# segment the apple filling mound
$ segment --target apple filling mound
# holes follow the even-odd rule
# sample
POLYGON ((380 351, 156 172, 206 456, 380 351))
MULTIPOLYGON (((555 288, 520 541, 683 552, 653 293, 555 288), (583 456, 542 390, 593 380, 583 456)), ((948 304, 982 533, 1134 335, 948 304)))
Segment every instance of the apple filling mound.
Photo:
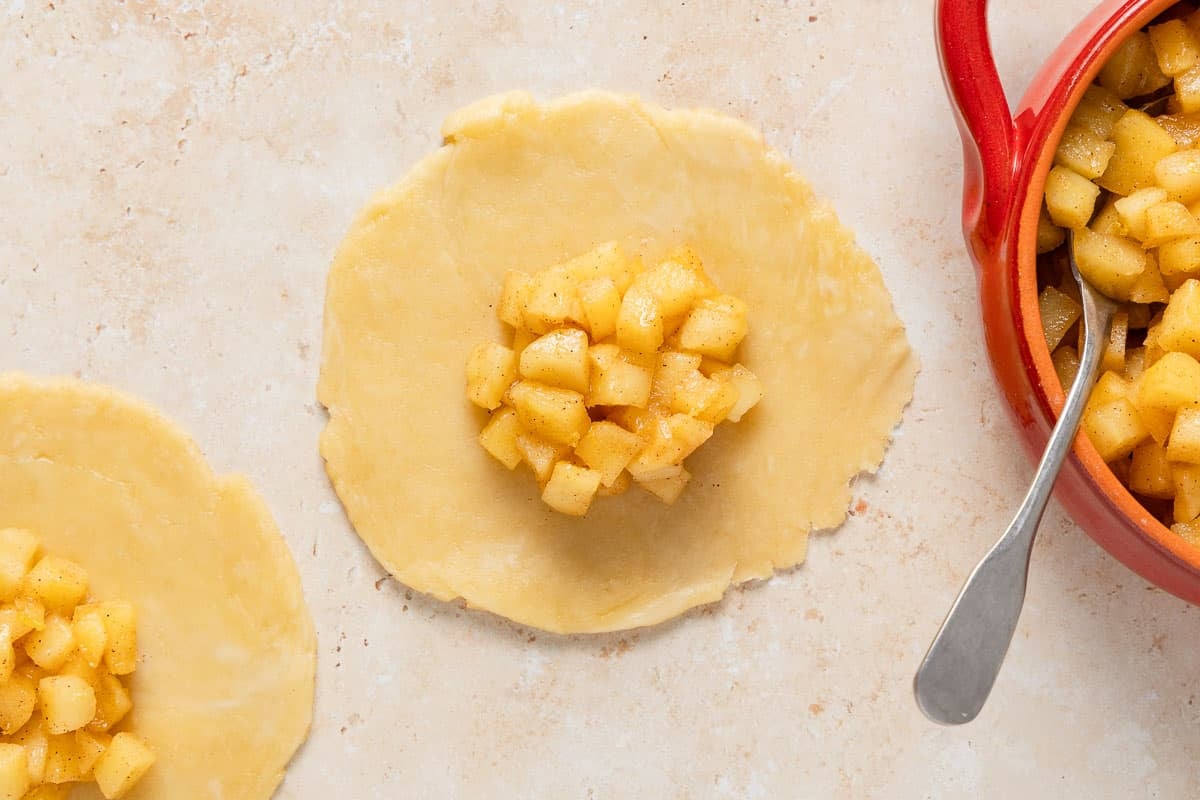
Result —
POLYGON ((482 343, 470 355, 467 366, 468 398, 491 414, 478 439, 486 451, 511 470, 525 462, 542 488, 542 500, 557 512, 584 516, 596 496, 618 495, 634 484, 672 505, 691 480, 683 462, 712 436, 715 427, 725 421, 738 422, 763 396, 763 387, 754 373, 736 361, 737 350, 748 332, 747 308, 740 299, 718 291, 694 251, 682 246, 648 269, 639 257, 627 257, 614 242, 533 275, 514 271, 506 275, 498 308, 499 319, 513 330, 511 344, 482 343))
POLYGON ((134 672, 137 663, 136 612, 126 601, 88 601, 88 574, 76 562, 42 552, 39 538, 27 529, 0 529, 0 798, 67 798, 74 783, 94 781, 106 799, 123 798, 151 766, 156 758, 145 742, 135 734, 115 730, 132 708, 131 696, 121 678, 134 672))

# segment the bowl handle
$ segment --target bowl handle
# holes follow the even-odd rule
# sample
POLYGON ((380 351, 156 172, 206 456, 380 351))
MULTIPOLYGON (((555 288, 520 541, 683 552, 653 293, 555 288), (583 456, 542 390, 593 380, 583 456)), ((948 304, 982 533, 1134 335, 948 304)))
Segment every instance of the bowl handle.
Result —
POLYGON ((978 252, 992 251, 1002 231, 1014 176, 1015 129, 1008 102, 1001 84, 989 44, 986 12, 988 0, 938 0, 936 8, 936 37, 943 78, 955 108, 963 149, 964 169, 963 214, 964 233, 978 252))

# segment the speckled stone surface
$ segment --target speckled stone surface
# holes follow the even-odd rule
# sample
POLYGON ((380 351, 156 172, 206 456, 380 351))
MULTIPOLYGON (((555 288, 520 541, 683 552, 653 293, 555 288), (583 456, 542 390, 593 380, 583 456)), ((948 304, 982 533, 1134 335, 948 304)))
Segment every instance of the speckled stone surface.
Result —
MULTIPOLYGON (((991 702, 974 725, 950 731, 924 721, 910 697, 910 676, 963 577, 1008 520, 1030 474, 987 370, 970 267, 959 234, 959 147, 936 69, 929 3, 809 1, 546 4, 533 2, 99 2, 0 0, 0 368, 77 375, 142 395, 191 431, 217 469, 249 473, 271 506, 297 558, 321 638, 315 728, 279 798, 837 798, 1186 797, 1200 791, 1194 751, 1200 612, 1148 586, 1100 551, 1053 506, 1038 542, 1025 616, 991 702), (924 366, 913 405, 879 476, 858 483, 857 513, 838 533, 814 538, 807 565, 653 630, 599 637, 554 637, 411 593, 384 576, 352 533, 326 480, 315 447, 325 416, 314 400, 324 276, 333 251, 358 206, 435 146, 443 115, 490 92, 523 87, 545 96, 595 86, 634 91, 666 105, 710 106, 750 120, 811 179, 879 261, 924 366)), ((1089 1, 1007 0, 993 4, 994 40, 1007 88, 1018 92, 1089 1)))

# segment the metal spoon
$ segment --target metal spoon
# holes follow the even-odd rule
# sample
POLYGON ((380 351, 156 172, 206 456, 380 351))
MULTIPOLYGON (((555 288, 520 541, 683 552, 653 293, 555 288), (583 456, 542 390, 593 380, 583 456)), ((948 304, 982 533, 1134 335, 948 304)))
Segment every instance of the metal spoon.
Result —
POLYGON ((1074 257, 1073 234, 1068 232, 1068 252, 1072 273, 1081 290, 1084 333, 1080 365, 1029 490, 1008 529, 969 576, 925 656, 915 676, 914 691, 918 705, 928 718, 942 724, 963 724, 975 718, 988 697, 1013 636, 1025 596, 1028 568, 1034 537, 1061 466, 1070 451, 1091 388, 1094 383, 1116 305, 1091 286, 1081 275, 1074 257))

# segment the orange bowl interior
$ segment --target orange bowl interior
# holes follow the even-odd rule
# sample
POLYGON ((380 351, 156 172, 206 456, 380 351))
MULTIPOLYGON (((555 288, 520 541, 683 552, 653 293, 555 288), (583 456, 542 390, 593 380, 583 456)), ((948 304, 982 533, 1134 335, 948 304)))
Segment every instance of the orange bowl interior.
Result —
MULTIPOLYGON (((1046 177, 1051 167, 1055 149, 1071 115, 1087 87, 1128 33, 1142 27, 1172 5, 1174 0, 1150 3, 1126 28, 1114 33, 1099 54, 1087 67, 1037 156, 1036 166, 1032 171, 1018 225, 1019 239, 1017 243, 1019 312, 1024 324, 1026 343, 1046 403, 1056 418, 1063 406, 1065 397, 1046 344, 1038 306, 1036 232, 1046 177)), ((1200 547, 1191 544, 1170 530, 1149 513, 1112 472, 1086 437, 1082 433, 1076 439, 1074 452, 1095 484, 1121 513, 1130 519, 1144 535, 1200 573, 1200 547)))

